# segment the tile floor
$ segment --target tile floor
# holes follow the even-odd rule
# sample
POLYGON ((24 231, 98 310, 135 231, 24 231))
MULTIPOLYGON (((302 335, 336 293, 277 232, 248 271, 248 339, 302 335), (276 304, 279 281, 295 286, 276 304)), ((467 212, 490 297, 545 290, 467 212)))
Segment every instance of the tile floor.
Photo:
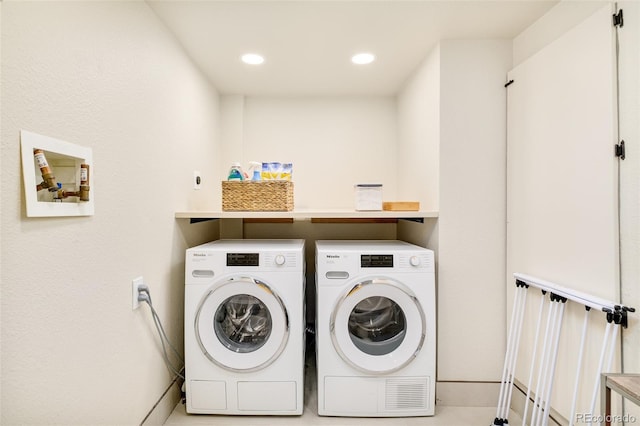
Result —
MULTIPOLYGON (((213 425, 230 426, 258 426, 291 425, 298 426, 328 425, 335 426, 366 425, 391 426, 410 425, 431 426, 435 425, 442 426, 486 426, 492 424, 496 411, 495 407, 468 407, 436 406, 436 415, 431 417, 395 418, 355 418, 321 417, 317 416, 315 407, 305 404, 305 410, 302 416, 282 416, 278 417, 266 416, 227 416, 195 415, 186 414, 184 405, 179 403, 165 423, 165 426, 213 425)), ((520 424, 513 416, 509 418, 511 424, 520 424)))
MULTIPOLYGON (((496 413, 496 407, 461 407, 436 405, 435 417, 372 418, 321 417, 317 415, 317 395, 315 391, 316 377, 314 363, 307 362, 305 380, 305 405, 303 414, 299 416, 231 416, 209 415, 195 415, 186 413, 184 404, 179 403, 164 424, 166 426, 216 425, 225 426, 272 426, 276 425, 309 426, 317 425, 346 426, 352 425, 389 426, 410 426, 414 425, 427 426, 486 426, 492 424, 496 413)), ((516 414, 512 412, 509 419, 511 424, 515 425, 522 423, 516 414)))

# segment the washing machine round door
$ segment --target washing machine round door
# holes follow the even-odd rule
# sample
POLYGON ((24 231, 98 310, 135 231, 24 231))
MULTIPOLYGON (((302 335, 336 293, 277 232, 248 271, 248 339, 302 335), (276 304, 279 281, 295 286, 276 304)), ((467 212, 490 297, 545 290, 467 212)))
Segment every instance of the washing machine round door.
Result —
POLYGON ((360 371, 371 374, 385 374, 399 370, 409 364, 421 350, 426 336, 426 325, 424 313, 418 300, 406 286, 393 280, 385 278, 364 280, 351 287, 338 301, 333 311, 330 321, 330 331, 333 345, 344 361, 360 371))
POLYGON ((215 285, 204 297, 199 306, 195 321, 195 329, 198 342, 205 356, 214 363, 228 370, 249 372, 261 369, 275 361, 285 348, 289 334, 289 321, 286 309, 280 297, 265 283, 252 277, 237 277, 228 279, 224 283, 215 285))

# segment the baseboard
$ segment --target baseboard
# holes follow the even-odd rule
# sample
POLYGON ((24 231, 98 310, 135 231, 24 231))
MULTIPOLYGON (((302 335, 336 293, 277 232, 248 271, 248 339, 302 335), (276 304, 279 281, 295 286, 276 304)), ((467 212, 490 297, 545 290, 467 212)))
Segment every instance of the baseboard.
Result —
MULTIPOLYGON (((511 410, 516 413, 522 418, 524 414, 524 410, 527 396, 527 387, 517 380, 515 380, 511 403, 511 410)), ((551 407, 550 412, 549 424, 557 426, 568 426, 569 424, 568 420, 566 419, 551 407)), ((530 402, 527 415, 527 425, 531 417, 532 407, 532 401, 535 397, 534 392, 531 392, 529 396, 530 402)))
POLYGON ((499 397, 500 383, 496 382, 476 382, 454 381, 438 381, 436 384, 436 405, 447 406, 486 407, 495 407, 499 397))
POLYGON ((150 426, 163 425, 181 399, 182 392, 181 391, 183 380, 176 376, 160 398, 155 404, 140 424, 140 426, 150 426))

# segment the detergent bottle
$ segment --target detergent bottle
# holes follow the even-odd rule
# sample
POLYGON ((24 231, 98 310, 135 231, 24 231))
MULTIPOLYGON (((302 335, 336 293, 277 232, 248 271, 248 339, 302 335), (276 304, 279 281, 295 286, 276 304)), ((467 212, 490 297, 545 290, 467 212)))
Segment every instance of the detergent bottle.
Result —
POLYGON ((244 174, 241 165, 238 163, 233 163, 229 171, 228 176, 228 181, 243 181, 244 179, 244 174))

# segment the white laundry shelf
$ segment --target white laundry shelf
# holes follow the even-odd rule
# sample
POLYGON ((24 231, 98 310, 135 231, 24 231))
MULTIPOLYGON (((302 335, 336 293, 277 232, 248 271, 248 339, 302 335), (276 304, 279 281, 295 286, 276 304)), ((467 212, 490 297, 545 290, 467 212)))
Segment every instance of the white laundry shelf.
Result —
POLYGON ((189 219, 194 222, 210 219, 290 219, 297 220, 320 219, 406 219, 420 221, 426 218, 438 218, 438 211, 358 211, 346 209, 337 209, 335 210, 304 210, 284 211, 280 212, 276 211, 198 211, 176 212, 174 216, 178 219, 189 219))

